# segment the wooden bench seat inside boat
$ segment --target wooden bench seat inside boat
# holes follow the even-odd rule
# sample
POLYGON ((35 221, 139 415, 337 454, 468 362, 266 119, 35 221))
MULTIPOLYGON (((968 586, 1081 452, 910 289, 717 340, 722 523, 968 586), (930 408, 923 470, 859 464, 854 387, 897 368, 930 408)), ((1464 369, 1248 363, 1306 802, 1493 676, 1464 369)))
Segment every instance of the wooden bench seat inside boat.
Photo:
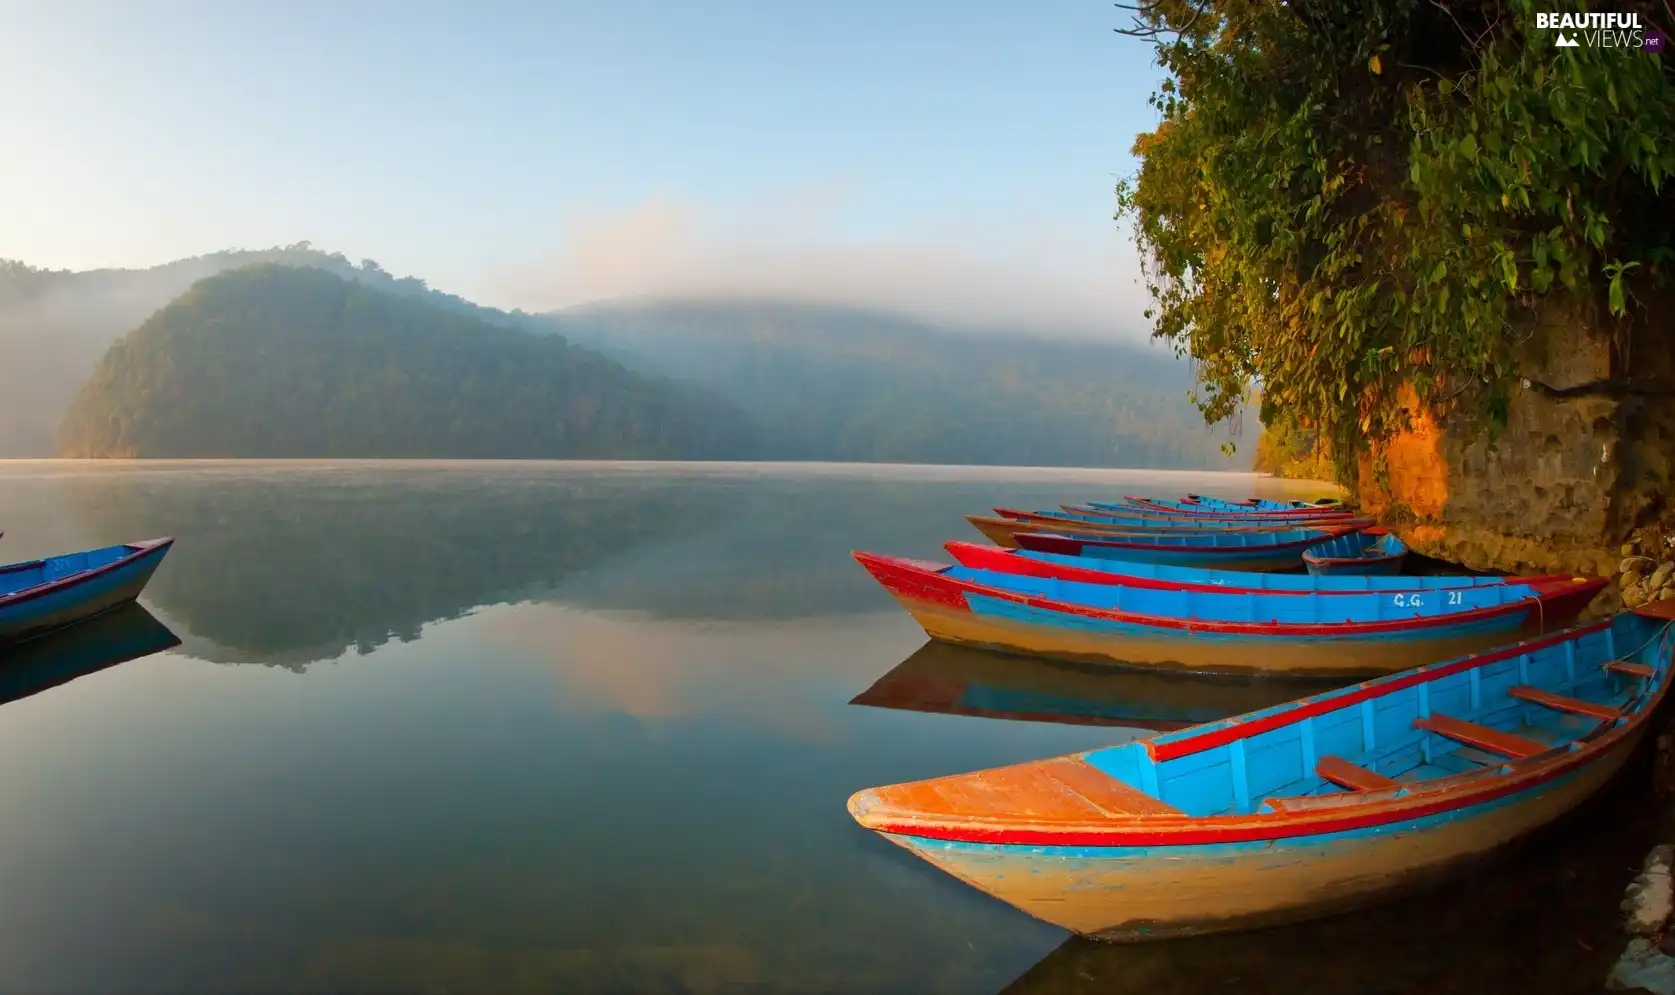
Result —
POLYGON ((1414 727, 1443 736, 1461 743, 1508 757, 1520 759, 1547 752, 1552 748, 1548 745, 1529 738, 1497 730, 1490 727, 1444 715, 1416 718, 1413 722, 1414 727))
POLYGON ((1315 766, 1316 773, 1326 780, 1352 791, 1375 791, 1399 787, 1399 783, 1395 780, 1336 756, 1322 756, 1315 766))
POLYGON ((1650 666, 1643 665, 1621 660, 1607 662, 1604 666, 1607 670, 1628 676, 1643 678, 1650 678, 1654 672, 1650 666))
POLYGON ((1035 763, 1019 764, 958 776, 886 786, 867 793, 863 822, 910 823, 914 821, 937 823, 977 821, 1048 823, 1073 822, 1151 815, 1182 815, 1181 811, 1091 766, 1079 757, 1069 756, 1035 763))
POLYGON ((1605 720, 1617 718, 1621 713, 1621 709, 1607 704, 1579 699, 1546 691, 1526 685, 1518 685, 1509 689, 1508 694, 1513 698, 1558 711, 1605 720))

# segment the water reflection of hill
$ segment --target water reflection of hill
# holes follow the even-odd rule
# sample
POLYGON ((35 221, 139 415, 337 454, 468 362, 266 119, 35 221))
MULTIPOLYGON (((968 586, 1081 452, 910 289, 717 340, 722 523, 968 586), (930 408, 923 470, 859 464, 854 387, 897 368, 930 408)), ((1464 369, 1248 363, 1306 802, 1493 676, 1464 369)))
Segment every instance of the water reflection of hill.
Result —
POLYGON ((976 539, 961 515, 1008 502, 1048 508, 1075 495, 1109 492, 1110 484, 1027 481, 772 477, 751 481, 728 500, 734 513, 708 530, 679 535, 569 579, 561 596, 589 607, 646 611, 664 617, 719 619, 781 619, 830 616, 892 610, 895 604, 856 564, 849 553, 859 547, 947 561, 941 543, 954 538, 976 539))
POLYGON ((1148 944, 1121 945, 1071 938, 1005 988, 1001 995, 1185 995, 1222 990, 1250 995, 1369 995, 1597 992, 1626 941, 1617 907, 1625 882, 1657 837, 1657 807, 1649 803, 1649 765, 1644 755, 1591 804, 1462 880, 1433 892, 1393 904, 1289 927, 1148 944))
POLYGON ((183 539, 148 588, 147 596, 194 635, 187 646, 196 652, 213 643, 216 657, 297 667, 354 648, 364 653, 391 639, 412 640, 426 623, 452 618, 481 605, 542 597, 555 589, 565 576, 674 533, 710 527, 727 510, 715 502, 721 492, 690 492, 675 479, 649 480, 532 473, 515 468, 474 469, 469 464, 443 468, 256 468, 221 472, 133 470, 73 476, 63 484, 76 510, 100 542, 115 542, 168 533, 183 539))
POLYGON ((1201 489, 1217 475, 1175 473, 1150 486, 1155 474, 1111 475, 1082 479, 1033 471, 912 470, 681 464, 657 465, 482 462, 193 463, 63 467, 59 485, 91 542, 109 543, 169 533, 181 540, 148 589, 148 598, 183 629, 187 652, 202 658, 292 667, 417 636, 423 626, 488 604, 529 599, 683 619, 782 620, 893 611, 893 603, 850 558, 854 547, 941 559, 944 540, 968 535, 960 514, 1000 504, 1039 506, 1146 486, 1201 489))

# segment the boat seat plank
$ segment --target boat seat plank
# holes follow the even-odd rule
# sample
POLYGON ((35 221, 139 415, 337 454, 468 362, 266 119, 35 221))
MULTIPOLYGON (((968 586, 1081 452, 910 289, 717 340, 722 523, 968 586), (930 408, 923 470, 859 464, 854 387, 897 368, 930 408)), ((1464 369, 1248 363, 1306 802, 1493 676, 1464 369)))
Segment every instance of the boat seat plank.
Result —
POLYGON ((1617 673, 1629 676, 1643 678, 1651 678, 1655 672, 1652 667, 1623 660, 1613 660, 1604 665, 1605 669, 1617 673))
POLYGON ((1461 743, 1512 758, 1519 759, 1547 752, 1554 747, 1526 737, 1504 732, 1483 725, 1443 715, 1416 718, 1413 722, 1414 727, 1443 736, 1461 743))
POLYGON ((1604 703, 1594 702, 1558 694, 1527 685, 1518 685, 1510 688, 1507 693, 1514 698, 1557 711, 1605 720, 1616 718, 1620 713, 1620 709, 1604 703))
POLYGON ((1374 791, 1399 787, 1397 781, 1339 757, 1327 755, 1319 758, 1315 770, 1321 777, 1344 788, 1354 791, 1374 791))

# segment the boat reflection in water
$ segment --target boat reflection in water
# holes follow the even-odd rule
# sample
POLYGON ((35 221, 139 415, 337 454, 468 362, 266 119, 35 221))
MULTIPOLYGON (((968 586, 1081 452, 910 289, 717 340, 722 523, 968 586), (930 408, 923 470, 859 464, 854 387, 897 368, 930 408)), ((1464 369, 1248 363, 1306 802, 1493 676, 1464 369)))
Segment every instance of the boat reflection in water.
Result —
POLYGON ((136 603, 130 603, 46 636, 0 650, 0 704, 13 702, 115 666, 167 650, 182 643, 169 628, 136 603))
POLYGON ((1259 677, 1195 677, 1155 671, 1129 670, 1036 657, 1016 656, 931 640, 853 700, 850 704, 976 717, 1168 731, 1267 707, 1340 686, 1342 681, 1272 680, 1259 677))

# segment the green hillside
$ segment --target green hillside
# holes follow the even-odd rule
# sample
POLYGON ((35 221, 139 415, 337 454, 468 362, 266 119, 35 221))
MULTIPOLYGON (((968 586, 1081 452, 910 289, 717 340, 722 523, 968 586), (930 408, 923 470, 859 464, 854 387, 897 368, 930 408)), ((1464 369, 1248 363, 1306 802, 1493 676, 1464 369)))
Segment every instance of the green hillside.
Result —
POLYGON ((1245 469, 1249 459, 1229 460, 1186 395, 1193 382, 1190 368, 1169 353, 1137 344, 1062 340, 1042 335, 957 333, 889 314, 817 305, 778 302, 666 301, 573 309, 552 315, 554 325, 573 341, 603 350, 632 367, 709 388, 741 405, 762 423, 767 458, 1019 465, 1065 465, 1245 469))
POLYGON ((111 344, 202 279, 231 269, 264 263, 315 267, 392 293, 415 297, 499 323, 531 322, 526 316, 505 314, 429 288, 422 279, 394 277, 370 259, 356 264, 341 254, 321 252, 305 242, 261 250, 231 250, 175 261, 148 269, 44 270, 16 261, 0 260, 0 371, 0 458, 53 455, 57 428, 70 401, 111 344))
POLYGON ((746 458, 760 449, 755 426, 741 411, 696 389, 631 372, 612 360, 554 336, 537 336, 421 296, 392 293, 318 269, 267 264, 204 279, 110 348, 71 403, 59 434, 62 455, 103 457, 344 457, 746 458))

